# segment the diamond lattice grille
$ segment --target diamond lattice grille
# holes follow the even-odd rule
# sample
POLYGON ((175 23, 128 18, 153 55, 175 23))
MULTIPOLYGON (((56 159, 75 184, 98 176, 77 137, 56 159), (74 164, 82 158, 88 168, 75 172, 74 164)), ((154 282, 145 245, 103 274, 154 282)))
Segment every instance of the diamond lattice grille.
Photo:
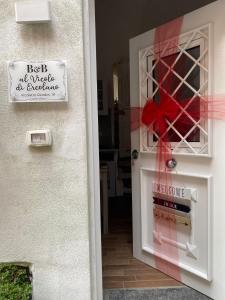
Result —
POLYGON ((178 49, 174 50, 172 39, 164 42, 162 55, 156 59, 154 55, 155 47, 149 47, 140 51, 139 56, 140 84, 140 96, 141 106, 143 107, 149 98, 154 99, 155 102, 160 101, 160 95, 164 94, 177 104, 180 110, 180 112, 174 120, 166 120, 167 126, 163 134, 159 135, 153 124, 150 132, 147 128, 141 128, 141 150, 145 152, 156 152, 157 144, 157 140, 167 135, 174 153, 200 155, 209 155, 209 122, 202 119, 200 115, 200 105, 207 105, 207 101, 205 97, 209 92, 209 86, 208 82, 209 72, 209 25, 183 35, 181 35, 178 49), (155 72, 160 69, 160 76, 155 72))

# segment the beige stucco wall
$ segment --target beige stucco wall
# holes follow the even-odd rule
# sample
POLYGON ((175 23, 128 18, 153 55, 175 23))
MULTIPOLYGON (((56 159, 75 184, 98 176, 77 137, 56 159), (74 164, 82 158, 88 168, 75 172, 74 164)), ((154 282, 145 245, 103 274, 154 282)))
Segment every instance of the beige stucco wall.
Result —
POLYGON ((82 23, 82 0, 52 0, 52 14, 53 20, 51 24, 28 25, 16 25, 14 11, 14 0, 0 0, 0 262, 28 262, 32 264, 34 280, 34 299, 39 300, 75 300, 90 299, 90 279, 89 254, 87 176, 85 106, 82 23), (12 104, 8 102, 7 72, 6 61, 15 59, 65 59, 68 63, 69 104, 54 103, 44 104, 12 104), (48 128, 52 130, 54 144, 52 149, 29 149, 25 142, 25 136, 26 130, 48 128))

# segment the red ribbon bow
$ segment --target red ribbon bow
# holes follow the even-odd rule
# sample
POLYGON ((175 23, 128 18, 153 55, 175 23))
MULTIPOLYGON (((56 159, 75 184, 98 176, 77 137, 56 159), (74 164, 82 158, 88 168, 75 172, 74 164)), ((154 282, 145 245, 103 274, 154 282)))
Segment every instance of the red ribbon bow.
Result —
POLYGON ((154 124, 154 129, 159 135, 160 137, 165 132, 167 127, 168 127, 166 120, 167 120, 171 122, 177 117, 180 112, 180 108, 169 96, 165 96, 157 103, 155 100, 151 99, 148 100, 145 105, 142 112, 142 123, 148 127, 153 124, 154 124))

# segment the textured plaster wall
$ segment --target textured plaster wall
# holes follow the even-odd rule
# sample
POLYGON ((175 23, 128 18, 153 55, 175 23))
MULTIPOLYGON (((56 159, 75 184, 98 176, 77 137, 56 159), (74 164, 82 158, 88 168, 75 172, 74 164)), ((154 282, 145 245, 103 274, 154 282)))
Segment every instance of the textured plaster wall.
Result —
POLYGON ((75 300, 90 299, 90 288, 88 218, 86 141, 83 54, 82 19, 82 0, 52 0, 52 24, 26 25, 18 25, 15 21, 13 0, 0 0, 0 262, 31 262, 34 278, 34 300, 75 300), (68 72, 69 104, 9 104, 8 99, 7 74, 6 61, 14 59, 64 59, 68 61, 68 72), (37 129, 48 128, 52 130, 54 142, 52 149, 29 149, 25 143, 25 134, 27 130, 37 129))

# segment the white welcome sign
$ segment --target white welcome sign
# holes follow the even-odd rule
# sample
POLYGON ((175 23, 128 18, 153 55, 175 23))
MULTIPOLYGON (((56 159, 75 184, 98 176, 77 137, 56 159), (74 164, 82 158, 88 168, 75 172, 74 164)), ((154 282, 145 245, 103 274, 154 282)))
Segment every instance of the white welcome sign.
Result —
POLYGON ((8 63, 9 89, 9 94, 10 102, 64 102, 68 100, 67 93, 67 81, 66 62, 61 60, 53 60, 51 61, 39 61, 33 62, 27 61, 12 61, 8 63))
POLYGON ((191 188, 187 188, 170 185, 153 182, 152 185, 152 189, 153 193, 160 195, 171 196, 175 198, 183 199, 187 200, 191 200, 195 201, 197 200, 197 196, 196 189, 191 188))

